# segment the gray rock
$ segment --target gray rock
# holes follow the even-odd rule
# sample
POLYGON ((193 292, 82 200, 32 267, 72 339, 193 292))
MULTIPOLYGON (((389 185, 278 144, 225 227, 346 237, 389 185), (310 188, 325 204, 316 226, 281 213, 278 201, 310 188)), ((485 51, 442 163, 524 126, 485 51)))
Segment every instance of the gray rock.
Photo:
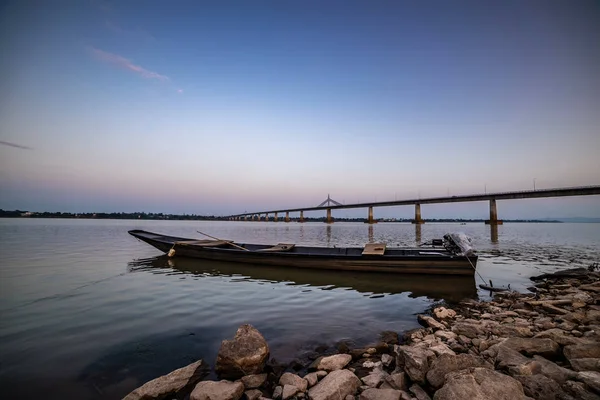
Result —
POLYGON ((318 383, 308 391, 309 399, 314 400, 336 400, 343 399, 345 396, 354 394, 360 386, 360 380, 355 374, 348 370, 336 370, 331 372, 318 383))
POLYGON ((442 386, 448 373, 472 367, 476 367, 493 368, 482 359, 468 354, 450 355, 452 354, 443 354, 433 361, 430 370, 426 373, 427 380, 434 388, 438 388, 442 386))
POLYGON ((401 392, 399 390, 389 389, 383 389, 369 388, 361 393, 360 400, 400 400, 401 396, 401 392))
MULTIPOLYGON (((285 392, 285 385, 291 385, 295 386, 298 390, 303 392, 307 390, 308 385, 308 381, 304 378, 302 378, 297 375, 292 373, 286 372, 280 377, 279 381, 279 385, 284 387, 284 394, 285 392)), ((284 396, 285 398, 285 393, 284 396)))
POLYGON ((574 379, 576 375, 576 372, 559 366, 553 362, 548 360, 543 357, 537 355, 532 358, 541 365, 541 369, 540 374, 541 374, 555 381, 560 384, 564 383, 570 379, 574 379))
POLYGON ((431 400, 431 397, 418 385, 415 384, 410 387, 409 391, 415 396, 417 400, 431 400))
POLYGON ((577 373, 576 379, 583 382, 595 392, 600 394, 600 372, 590 371, 585 371, 577 373))
POLYGON ((264 383, 266 380, 267 376, 266 372, 262 374, 255 374, 243 376, 240 380, 244 385, 245 389, 253 389, 261 387, 264 383))
POLYGON ((573 370, 578 371, 596 371, 600 372, 600 358, 581 358, 577 359, 570 359, 569 361, 573 370))
POLYGON ((246 395, 246 400, 257 400, 261 398, 262 397, 262 393, 260 390, 256 389, 252 389, 244 392, 245 397, 246 395))
POLYGON ((203 378, 210 373, 210 367, 201 360, 194 363, 148 382, 134 390, 123 398, 126 400, 151 399, 161 399, 170 396, 174 396, 180 393, 188 391, 198 382, 203 378))
POLYGON ((418 316, 417 314, 417 319, 420 324, 426 327, 430 327, 435 330, 444 330, 445 326, 433 318, 432 317, 419 314, 418 316))
POLYGON ((528 356, 539 355, 549 358, 555 357, 558 353, 560 348, 556 342, 548 338, 530 338, 510 337, 501 344, 528 356))
POLYGON ((311 387, 315 385, 318 381, 318 376, 316 372, 312 372, 304 376, 304 378, 307 382, 308 383, 308 387, 311 387))
POLYGON ((316 367, 318 370, 333 371, 342 369, 352 360, 352 356, 348 354, 338 354, 330 356, 323 357, 317 360, 316 367))
POLYGON ((203 381, 197 384, 190 396, 190 400, 236 400, 240 399, 244 392, 244 385, 240 382, 232 382, 224 380, 219 381, 203 381))
POLYGON ((407 379, 406 375, 403 371, 398 373, 394 373, 386 377, 385 380, 391 387, 391 388, 399 390, 408 390, 407 379))
POLYGON ((413 381, 417 383, 424 383, 426 374, 429 369, 429 358, 435 356, 434 353, 426 349, 415 346, 399 346, 399 352, 397 365, 403 365, 405 371, 411 379, 413 381))
POLYGON ((558 399, 560 394, 563 392, 559 384, 553 380, 543 375, 532 375, 528 376, 515 376, 513 377, 522 384, 525 395, 531 397, 536 400, 551 400, 558 399))
POLYGON ((300 391, 299 388, 294 385, 289 384, 285 384, 283 387, 282 396, 282 400, 285 400, 289 399, 293 396, 300 391))
POLYGON ((222 341, 218 354, 215 368, 218 376, 223 378, 232 379, 238 379, 245 375, 258 374, 262 372, 269 355, 269 348, 267 343, 262 335, 257 329, 250 325, 246 324, 239 327, 233 340, 226 340, 222 341))
POLYGON ((435 393, 433 400, 526 400, 521 383, 516 380, 508 376, 489 369, 481 368, 472 369, 455 372, 448 374, 444 386, 435 393))

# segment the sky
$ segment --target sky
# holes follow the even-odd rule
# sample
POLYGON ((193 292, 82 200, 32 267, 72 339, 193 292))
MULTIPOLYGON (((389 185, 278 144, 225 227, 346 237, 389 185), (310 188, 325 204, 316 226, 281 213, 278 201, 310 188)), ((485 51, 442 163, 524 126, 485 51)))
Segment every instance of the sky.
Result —
MULTIPOLYGON (((596 1, 266 1, 109 1, 105 0, 49 1, 18 0, 0 3, 0 208, 39 211, 90 212, 154 212, 223 215, 277 208, 316 206, 328 196, 345 203, 504 191, 600 184, 600 2, 596 1)), ((600 217, 600 196, 573 198, 498 202, 499 218, 600 217)), ((489 211, 486 202, 423 206, 423 218, 484 218, 489 211)), ((376 208, 376 216, 411 216, 412 207, 376 208)), ((337 216, 364 215, 366 210, 345 210, 337 216)))

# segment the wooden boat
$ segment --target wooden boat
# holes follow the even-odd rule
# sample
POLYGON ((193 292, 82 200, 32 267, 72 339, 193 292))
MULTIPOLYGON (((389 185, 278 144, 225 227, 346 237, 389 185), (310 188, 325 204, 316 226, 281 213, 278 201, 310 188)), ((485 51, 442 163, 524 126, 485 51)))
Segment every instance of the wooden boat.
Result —
POLYGON ((211 260, 274 266, 337 270, 386 272, 391 273, 449 275, 474 275, 478 257, 474 254, 460 255, 442 248, 388 248, 382 243, 371 243, 362 248, 332 247, 334 248, 296 246, 292 244, 278 244, 274 246, 269 245, 237 243, 226 240, 200 240, 170 236, 139 230, 130 230, 131 235, 172 256, 197 258, 211 260))

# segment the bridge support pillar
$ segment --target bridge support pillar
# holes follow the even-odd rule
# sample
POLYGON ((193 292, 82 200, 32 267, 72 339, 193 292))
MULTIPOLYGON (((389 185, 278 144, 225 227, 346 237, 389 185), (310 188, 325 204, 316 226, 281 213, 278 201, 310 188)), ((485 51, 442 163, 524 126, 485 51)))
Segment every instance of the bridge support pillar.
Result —
POLYGON ((415 216, 414 220, 411 221, 412 224, 422 224, 426 223, 422 220, 421 215, 421 208, 419 203, 415 204, 415 216))
POLYGON ((326 223, 330 224, 333 223, 333 219, 331 213, 331 209, 329 208, 328 207, 327 212, 326 223))
POLYGON ((244 221, 247 221, 248 217, 247 215, 245 216, 244 217, 244 221))
POLYGON ((278 214, 276 211, 274 214, 274 222, 278 222, 278 214))
POLYGON ((490 219, 485 221, 485 224, 492 225, 500 225, 504 224, 502 220, 498 220, 497 215, 497 211, 496 200, 491 198, 490 203, 490 219))
POLYGON ((367 221, 365 221, 366 223, 371 224, 377 223, 373 216, 373 208, 372 206, 368 208, 368 217, 367 221))
POLYGON ((267 212, 265 215, 265 221, 268 222, 269 220, 269 215, 267 212))
POLYGON ((299 222, 301 223, 305 222, 304 218, 303 211, 300 211, 300 213, 299 222))
POLYGON ((287 211, 286 214, 285 218, 285 222, 290 222, 289 211, 287 211))
POLYGON ((261 214, 257 214, 257 219, 260 223, 261 219, 261 214))

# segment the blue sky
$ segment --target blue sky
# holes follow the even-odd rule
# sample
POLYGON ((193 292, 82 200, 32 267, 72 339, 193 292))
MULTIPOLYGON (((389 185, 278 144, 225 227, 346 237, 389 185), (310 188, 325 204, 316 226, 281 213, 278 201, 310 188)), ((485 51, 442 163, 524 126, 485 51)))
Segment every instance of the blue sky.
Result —
MULTIPOLYGON (((25 1, 4 2, 0 7, 0 147, 0 208, 61 211, 137 211, 212 214, 225 214, 264 209, 316 205, 328 196, 343 202, 379 200, 526 189, 539 188, 600 184, 600 4, 596 1, 453 1, 360 1, 25 1)), ((600 196, 592 197, 499 203, 500 217, 600 216, 600 196)), ((429 217, 484 217, 488 210, 485 204, 431 206, 429 217)), ((379 216, 410 215, 411 209, 378 209, 379 216)))

